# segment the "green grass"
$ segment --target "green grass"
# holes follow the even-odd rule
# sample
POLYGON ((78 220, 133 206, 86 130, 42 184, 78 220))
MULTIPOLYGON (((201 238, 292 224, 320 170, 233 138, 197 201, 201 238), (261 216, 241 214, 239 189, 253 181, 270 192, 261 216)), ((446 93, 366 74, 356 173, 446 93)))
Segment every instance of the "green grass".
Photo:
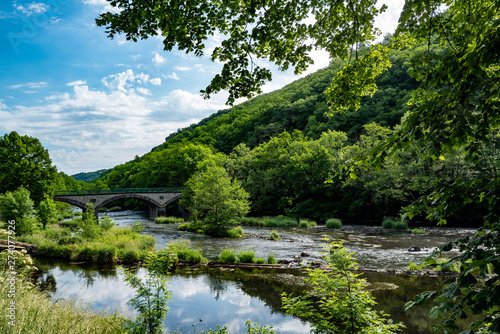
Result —
POLYGON ((16 283, 16 291, 14 299, 8 296, 10 285, 7 279, 7 273, 2 271, 0 274, 0 308, 4 311, 0 317, 0 333, 14 333, 14 328, 16 333, 67 333, 71 334, 102 333, 126 333, 122 326, 123 320, 115 315, 98 314, 90 310, 90 307, 72 300, 62 300, 60 299, 56 302, 52 302, 45 292, 41 292, 36 289, 30 284, 18 279, 16 283), (6 311, 11 300, 15 301, 16 314, 15 327, 9 325, 6 311))
POLYGON ((264 217, 245 217, 240 219, 239 224, 246 226, 274 227, 298 227, 298 222, 296 219, 283 216, 270 217, 269 215, 264 217))
POLYGON ((340 229, 342 226, 342 221, 339 219, 335 218, 331 218, 326 221, 325 226, 328 228, 336 229, 340 229))
POLYGON ((386 229, 396 229, 401 230, 408 229, 408 224, 406 221, 396 220, 391 218, 385 217, 382 222, 382 227, 386 229))
POLYGON ((313 221, 306 219, 303 219, 299 220, 299 225, 298 223, 299 228, 305 228, 316 227, 317 225, 318 224, 314 221, 313 221))
POLYGON ((274 231, 271 231, 270 239, 274 241, 276 241, 280 240, 280 237, 277 231, 273 230, 274 231))
POLYGON ((244 226, 263 226, 262 219, 263 218, 257 217, 244 217, 239 220, 239 223, 244 226))
POLYGON ((237 257, 235 253, 231 250, 227 249, 224 249, 219 256, 218 261, 222 263, 234 263, 237 261, 237 257))
POLYGON ((233 228, 213 229, 209 227, 211 226, 204 225, 200 223, 196 223, 190 222, 192 223, 187 223, 179 225, 178 230, 181 231, 193 232, 194 233, 210 235, 210 236, 217 237, 240 238, 244 236, 244 232, 241 226, 238 226, 233 228))
POLYGON ((263 217, 262 220, 262 226, 267 227, 296 227, 299 225, 296 219, 291 218, 282 216, 277 216, 279 217, 263 217))
POLYGON ((204 261, 204 259, 200 251, 196 249, 182 249, 184 250, 180 250, 177 252, 177 256, 180 261, 183 261, 191 263, 199 263, 204 261))
POLYGON ((183 218, 173 217, 158 217, 155 219, 155 223, 160 224, 168 224, 179 223, 183 223, 184 221, 184 219, 183 218))

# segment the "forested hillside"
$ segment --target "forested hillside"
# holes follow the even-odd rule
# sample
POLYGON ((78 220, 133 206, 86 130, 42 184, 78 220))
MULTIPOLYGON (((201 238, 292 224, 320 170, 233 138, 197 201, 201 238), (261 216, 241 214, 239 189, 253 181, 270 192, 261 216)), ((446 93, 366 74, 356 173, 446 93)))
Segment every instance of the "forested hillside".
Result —
MULTIPOLYGON (((361 154, 366 154, 382 140, 390 135, 410 106, 408 102, 412 91, 418 86, 411 74, 412 59, 427 46, 395 52, 391 58, 392 66, 377 79, 378 90, 372 98, 364 98, 361 109, 329 117, 325 92, 335 74, 346 64, 335 60, 329 67, 296 81, 277 91, 265 94, 227 110, 220 111, 196 124, 168 136, 165 143, 155 148, 148 154, 116 167, 98 181, 100 187, 181 187, 199 171, 199 163, 212 159, 214 164, 224 167, 232 178, 238 180, 250 195, 251 215, 285 215, 315 219, 321 222, 332 217, 356 220, 378 220, 386 216, 397 216, 402 208, 421 196, 428 187, 473 173, 488 171, 488 166, 480 171, 462 161, 460 151, 437 160, 432 156, 416 165, 416 154, 405 152, 400 154, 400 162, 388 161, 381 170, 363 170, 357 177, 342 184, 328 183, 344 162, 361 154)), ((474 220, 474 214, 461 211, 461 221, 474 220)), ((433 45, 432 52, 443 52, 442 48, 433 45)), ((422 206, 420 218, 427 216, 426 209, 422 206)))
POLYGON ((417 87, 417 82, 408 74, 411 58, 420 49, 397 52, 391 59, 392 67, 378 78, 377 83, 379 90, 372 98, 365 98, 361 108, 357 111, 331 117, 326 116, 328 109, 325 92, 335 74, 346 64, 342 60, 335 61, 328 67, 296 81, 277 91, 262 95, 229 110, 221 111, 189 127, 179 130, 166 138, 166 143, 156 149, 162 149, 173 143, 187 141, 210 145, 222 152, 229 153, 238 143, 244 143, 252 148, 285 131, 302 130, 308 138, 316 139, 325 131, 329 129, 347 132, 351 142, 355 141, 361 133, 363 125, 376 122, 383 126, 392 127, 400 122, 401 117, 410 108, 407 104, 410 92, 417 87))

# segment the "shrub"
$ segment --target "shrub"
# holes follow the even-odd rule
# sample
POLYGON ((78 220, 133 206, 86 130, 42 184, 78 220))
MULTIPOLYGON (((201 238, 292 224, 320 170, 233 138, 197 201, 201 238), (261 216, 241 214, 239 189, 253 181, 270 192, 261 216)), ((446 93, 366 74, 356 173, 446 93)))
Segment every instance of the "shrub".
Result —
POLYGON ((187 227, 191 224, 187 223, 186 223, 179 225, 178 228, 179 231, 187 231, 187 227))
POLYGON ((308 228, 309 226, 309 222, 305 220, 300 220, 299 223, 299 228, 308 228))
POLYGON ((353 257, 354 253, 349 253, 340 242, 333 242, 324 246, 329 271, 318 269, 308 270, 308 277, 304 279, 312 287, 302 295, 297 297, 293 297, 286 293, 282 293, 282 305, 287 314, 309 319, 313 319, 311 332, 318 333, 394 333, 402 330, 404 324, 394 324, 373 309, 376 303, 371 293, 366 290, 366 280, 359 278, 359 274, 349 270, 359 268, 353 257))
POLYGON ((222 263, 235 263, 237 259, 236 255, 233 251, 225 248, 219 256, 218 261, 222 263))
POLYGON ((412 233, 415 234, 422 234, 426 232, 423 230, 421 230, 417 228, 416 228, 412 230, 412 233))
POLYGON ((226 236, 232 238, 239 238, 244 236, 244 232, 241 226, 239 226, 234 228, 225 230, 226 232, 226 236))
POLYGON ((239 262, 244 263, 254 263, 255 259, 255 253, 251 251, 243 251, 238 254, 239 262))
POLYGON ((405 221, 396 221, 394 225, 393 226, 394 229, 403 230, 408 229, 408 223, 405 221))
POLYGON ((265 264, 266 262, 266 260, 262 258, 258 258, 254 260, 254 263, 257 264, 265 264))
POLYGON ((389 229, 395 228, 394 227, 394 225, 397 221, 391 218, 385 217, 382 222, 382 228, 389 229))
POLYGON ((113 227, 115 223, 113 221, 110 217, 105 216, 100 220, 99 224, 100 228, 104 231, 108 231, 109 230, 113 227))
POLYGON ((267 263, 270 264, 277 264, 277 261, 275 257, 273 256, 275 255, 270 255, 272 254, 268 255, 267 259, 267 263))
POLYGON ((178 259, 184 261, 192 263, 198 263, 203 261, 203 257, 200 251, 199 251, 195 249, 184 249, 178 251, 177 254, 178 259))
POLYGON ((280 237, 277 231, 273 230, 274 231, 271 231, 270 239, 274 241, 280 240, 280 237))
POLYGON ((131 225, 132 232, 133 231, 137 233, 143 232, 144 228, 140 222, 138 221, 135 222, 135 223, 131 225))
POLYGON ((325 226, 328 228, 336 229, 340 229, 342 226, 342 221, 339 219, 335 218, 331 218, 327 220, 325 226))
POLYGON ((141 259, 140 258, 138 251, 135 249, 126 249, 128 250, 124 250, 122 254, 122 262, 126 264, 129 264, 137 262, 141 259))

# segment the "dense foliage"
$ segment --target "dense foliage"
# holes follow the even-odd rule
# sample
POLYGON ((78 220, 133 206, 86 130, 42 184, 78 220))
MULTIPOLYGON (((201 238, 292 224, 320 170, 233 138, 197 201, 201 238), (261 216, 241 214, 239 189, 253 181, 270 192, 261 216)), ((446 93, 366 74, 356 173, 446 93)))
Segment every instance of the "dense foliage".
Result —
POLYGON ((21 136, 14 131, 0 138, 0 194, 9 191, 14 191, 20 187, 23 187, 29 191, 36 205, 42 201, 46 195, 51 193, 52 189, 52 183, 56 173, 56 168, 53 166, 47 150, 41 144, 38 139, 27 136, 21 136))

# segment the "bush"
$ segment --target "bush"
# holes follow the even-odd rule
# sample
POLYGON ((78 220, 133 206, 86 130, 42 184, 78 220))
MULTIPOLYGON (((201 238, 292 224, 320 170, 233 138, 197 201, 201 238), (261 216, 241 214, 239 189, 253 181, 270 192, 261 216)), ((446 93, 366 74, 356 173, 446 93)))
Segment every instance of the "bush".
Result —
POLYGON ((115 246, 106 246, 98 249, 97 250, 97 257, 96 262, 102 264, 108 264, 113 263, 116 261, 117 257, 117 250, 115 246))
POLYGON ((335 218, 331 218, 327 220, 325 226, 328 228, 336 229, 340 229, 342 226, 342 221, 339 219, 335 218))
POLYGON ((179 231, 187 231, 187 227, 191 224, 187 223, 186 223, 179 225, 178 228, 179 231))
POLYGON ((138 251, 135 249, 127 249, 129 250, 124 250, 122 254, 122 262, 125 264, 130 264, 138 262, 140 259, 140 257, 138 251))
POLYGON ((300 220, 299 223, 299 228, 308 228, 309 226, 309 222, 305 220, 300 220))
POLYGON ((277 261, 275 257, 273 256, 275 255, 268 255, 267 259, 267 263, 270 264, 277 264, 277 261))
POLYGON ((262 258, 258 258, 254 260, 254 263, 257 264, 265 264, 266 262, 266 260, 262 258))
POLYGON ((202 255, 201 252, 195 249, 184 249, 178 251, 177 254, 178 259, 182 261, 193 263, 199 263, 203 261, 204 260, 202 255))
POLYGON ((270 239, 274 241, 280 240, 280 237, 277 231, 273 230, 274 231, 271 231, 270 239))
POLYGON ((408 223, 405 221, 396 221, 394 225, 393 226, 394 229, 403 230, 408 229, 408 223))
POLYGON ((233 228, 224 230, 226 236, 230 238, 239 238, 244 236, 244 232, 241 226, 240 226, 233 228))
POLYGON ((239 262, 244 263, 254 263, 255 259, 255 253, 251 251, 243 251, 238 254, 239 262))
POLYGON ((225 248, 219 256, 218 261, 222 263, 235 263, 237 259, 236 255, 233 251, 225 248))
POLYGON ((426 232, 423 230, 421 230, 417 228, 416 228, 412 230, 412 233, 415 234, 422 234, 426 232))
POLYGON ((158 217, 155 219, 155 223, 160 224, 168 224, 179 223, 183 223, 184 221, 184 219, 183 218, 173 217, 165 217, 161 216, 163 217, 158 217))

